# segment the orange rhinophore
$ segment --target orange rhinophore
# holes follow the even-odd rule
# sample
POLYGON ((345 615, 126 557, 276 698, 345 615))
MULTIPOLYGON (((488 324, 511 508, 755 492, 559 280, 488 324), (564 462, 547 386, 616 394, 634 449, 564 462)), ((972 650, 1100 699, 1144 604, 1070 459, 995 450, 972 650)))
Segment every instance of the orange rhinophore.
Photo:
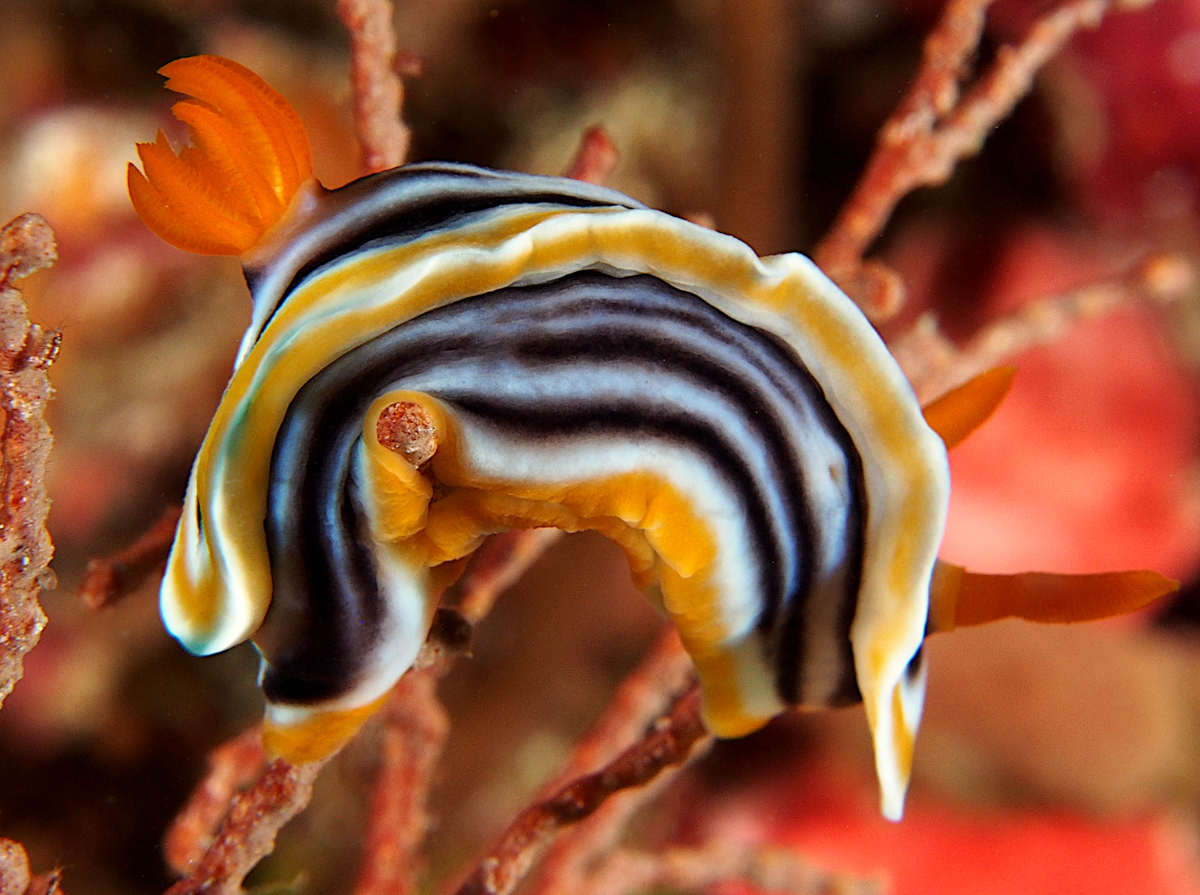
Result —
POLYGON ((136 146, 145 174, 130 163, 127 180, 133 205, 144 222, 163 240, 182 249, 203 254, 243 254, 261 241, 265 233, 278 221, 301 186, 312 177, 312 159, 307 137, 297 114, 282 97, 253 72, 229 60, 209 55, 179 59, 161 68, 169 89, 192 96, 173 105, 173 114, 188 126, 191 143, 176 154, 160 130, 155 142, 136 146))

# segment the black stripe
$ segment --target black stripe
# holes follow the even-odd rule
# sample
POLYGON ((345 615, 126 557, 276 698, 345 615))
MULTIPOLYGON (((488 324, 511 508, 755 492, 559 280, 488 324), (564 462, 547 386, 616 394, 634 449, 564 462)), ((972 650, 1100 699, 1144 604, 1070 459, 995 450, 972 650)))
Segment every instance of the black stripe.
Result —
POLYGON ((398 245, 443 228, 454 227, 508 205, 541 203, 570 208, 614 206, 632 208, 643 206, 615 191, 574 180, 505 172, 453 163, 422 163, 403 166, 361 178, 323 195, 319 210, 321 219, 310 223, 303 235, 303 245, 291 246, 275 254, 267 267, 246 267, 244 273, 256 305, 265 301, 274 304, 262 328, 282 305, 281 296, 289 295, 310 277, 323 268, 367 246, 398 245), (279 269, 292 271, 285 286, 269 295, 261 288, 268 278, 279 279, 279 269))

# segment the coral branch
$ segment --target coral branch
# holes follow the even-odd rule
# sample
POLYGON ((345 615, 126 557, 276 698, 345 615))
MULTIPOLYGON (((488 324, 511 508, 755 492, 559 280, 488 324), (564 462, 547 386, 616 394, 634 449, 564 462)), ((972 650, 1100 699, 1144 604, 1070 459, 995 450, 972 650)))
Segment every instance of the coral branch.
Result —
POLYGON ((0 288, 10 288, 16 280, 53 265, 57 260, 57 248, 54 233, 47 223, 39 214, 22 214, 0 229, 0 288))
POLYGON ((61 872, 56 870, 34 876, 30 873, 27 854, 21 844, 5 839, 0 839, 0 895, 55 895, 60 892, 61 872))
POLYGON ((417 891, 417 873, 420 868, 419 852, 428 828, 425 806, 433 775, 449 730, 449 720, 435 693, 440 670, 436 667, 407 674, 393 692, 383 713, 382 766, 375 783, 362 864, 354 895, 408 895, 417 891))
POLYGON ((0 895, 24 895, 30 884, 30 874, 28 860, 25 850, 20 844, 6 839, 0 839, 0 895))
MULTIPOLYGON (((666 709, 672 694, 680 692, 693 678, 693 667, 673 627, 668 627, 640 665, 622 683, 604 714, 584 738, 577 743, 567 765, 547 790, 554 791, 581 774, 591 771, 616 755, 623 746, 641 736, 649 723, 666 709)), ((657 790, 657 786, 647 786, 612 797, 591 816, 559 837, 547 851, 531 895, 572 894, 582 882, 587 866, 600 854, 615 844, 630 816, 657 790)))
POLYGON ((561 832, 548 849, 539 869, 539 873, 529 895, 573 895, 583 887, 596 867, 618 848, 627 828, 636 814, 673 783, 677 775, 692 760, 701 756, 705 750, 697 749, 680 766, 668 768, 647 784, 617 793, 606 800, 596 811, 579 823, 561 832))
POLYGON ((403 164, 407 157, 411 140, 410 131, 401 118, 404 85, 396 71, 396 44, 393 26, 393 9, 389 0, 338 0, 336 12, 350 34, 352 45, 352 79, 354 91, 354 116, 363 158, 363 169, 368 172, 378 172, 403 164))
POLYGON ((592 184, 603 185, 611 175, 619 160, 619 152, 611 137, 601 125, 595 125, 584 131, 576 156, 563 176, 592 184))
POLYGON ((616 756, 624 746, 642 735, 647 725, 666 711, 673 696, 679 693, 693 681, 693 666, 690 658, 684 650, 677 631, 673 626, 668 626, 640 664, 621 684, 603 715, 576 745, 566 766, 548 786, 548 790, 556 789, 582 774, 591 772, 616 756))
POLYGON ((45 527, 49 506, 44 477, 52 439, 43 414, 52 393, 46 371, 57 353, 60 335, 30 324, 20 292, 12 285, 16 280, 53 263, 57 256, 53 232, 41 217, 29 214, 20 216, 0 230, 0 705, 23 673, 23 657, 36 644, 46 620, 37 599, 41 588, 53 586, 53 576, 47 567, 54 549, 45 527))
POLYGON ((278 830, 305 807, 311 798, 313 784, 325 761, 295 766, 282 759, 276 759, 267 768, 264 774, 249 790, 235 798, 216 838, 196 863, 190 874, 168 890, 168 895, 238 895, 242 881, 252 868, 273 849, 278 830))
POLYGON ((539 853, 561 828, 578 822, 596 810, 614 793, 650 782, 661 770, 685 760, 699 740, 707 740, 708 736, 700 717, 700 696, 698 687, 693 687, 676 701, 669 714, 661 718, 650 735, 625 751, 602 770, 578 779, 552 796, 528 808, 521 813, 458 891, 458 895, 509 895, 528 871, 539 853))
POLYGON ((713 5, 714 24, 720 33, 717 61, 722 68, 724 101, 720 167, 716 174, 717 200, 715 216, 721 230, 742 239, 762 255, 793 249, 796 210, 793 197, 799 195, 794 173, 803 169, 803 144, 799 116, 804 110, 796 87, 808 41, 802 38, 804 7, 785 0, 757 0, 751 3, 720 2, 713 5))
POLYGON ((56 869, 33 877, 24 895, 60 895, 61 891, 62 870, 56 869))
POLYGON ((189 873, 212 843, 218 826, 229 810, 232 798, 238 791, 254 782, 266 765, 260 726, 256 726, 217 748, 209 757, 209 767, 207 775, 194 791, 186 806, 176 818, 164 839, 164 855, 169 866, 182 877, 189 873))
POLYGON ((487 614, 498 595, 518 580, 533 563, 554 543, 561 538, 562 532, 555 529, 514 530, 494 537, 480 550, 470 569, 460 582, 455 602, 458 610, 471 624, 475 624, 487 614))
POLYGON ((136 590, 148 577, 165 563, 173 541, 182 506, 175 506, 166 510, 158 520, 132 544, 110 557, 90 560, 79 590, 80 597, 89 608, 96 610, 104 608, 136 590))
POLYGON ((1060 295, 1029 302, 1016 311, 990 323, 961 349, 940 333, 934 315, 926 314, 902 337, 892 345, 892 351, 922 401, 938 396, 978 374, 1008 361, 1025 350, 1057 339, 1078 323, 1105 315, 1125 303, 1140 300, 1163 306, 1177 300, 1194 287, 1198 275, 1192 264, 1180 255, 1153 254, 1116 277, 1060 295))
POLYGON ((611 854, 587 881, 572 890, 573 895, 624 895, 652 891, 706 891, 714 885, 725 882, 747 882, 764 891, 797 895, 877 895, 885 889, 881 882, 831 874, 819 868, 791 850, 753 844, 722 841, 711 841, 701 848, 676 848, 653 854, 622 849, 611 854))
POLYGON ((1080 28, 1097 24, 1110 4, 1110 0, 1076 0, 1062 4, 1036 21, 1021 45, 1000 47, 991 66, 964 95, 960 90, 970 56, 982 35, 985 11, 992 0, 951 0, 939 24, 926 40, 922 65, 907 95, 882 128, 874 152, 860 180, 831 229, 814 251, 816 261, 875 321, 891 317, 903 303, 903 287, 896 274, 877 261, 863 261, 864 254, 882 230, 899 200, 914 189, 946 182, 959 160, 978 151, 993 126, 1008 115, 1030 88, 1035 73, 1080 28))
MULTIPOLYGON (((424 804, 448 723, 435 695, 435 684, 449 660, 466 650, 471 626, 456 611, 442 608, 435 615, 433 627, 412 672, 402 678, 385 709, 384 757, 373 800, 365 862, 356 892, 414 891, 415 858, 425 830, 424 804)), ((278 830, 307 805, 314 780, 325 762, 296 766, 276 759, 250 790, 235 797, 216 838, 205 844, 235 790, 253 777, 256 763, 261 768, 262 754, 258 727, 219 748, 211 757, 209 774, 176 820, 165 842, 170 865, 189 876, 169 890, 169 895, 205 892, 236 893, 244 876, 272 850, 278 830)), ((462 593, 476 620, 484 616, 500 592, 519 577, 554 539, 542 530, 497 536, 480 553, 480 562, 465 580, 462 593)))

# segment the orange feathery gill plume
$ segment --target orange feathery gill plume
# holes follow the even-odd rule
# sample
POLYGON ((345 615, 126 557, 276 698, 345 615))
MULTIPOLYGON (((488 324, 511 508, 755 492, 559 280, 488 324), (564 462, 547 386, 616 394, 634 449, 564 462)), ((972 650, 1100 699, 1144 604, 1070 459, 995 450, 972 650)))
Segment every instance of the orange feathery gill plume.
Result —
POLYGON ((287 101, 253 72, 227 59, 204 55, 176 60, 161 68, 168 89, 192 96, 173 105, 173 114, 188 126, 191 143, 176 154, 160 130, 154 143, 138 144, 137 148, 145 173, 129 164, 128 187, 133 206, 142 219, 163 241, 198 254, 242 254, 260 242, 265 232, 280 219, 294 195, 312 175, 311 151, 301 121, 287 101))

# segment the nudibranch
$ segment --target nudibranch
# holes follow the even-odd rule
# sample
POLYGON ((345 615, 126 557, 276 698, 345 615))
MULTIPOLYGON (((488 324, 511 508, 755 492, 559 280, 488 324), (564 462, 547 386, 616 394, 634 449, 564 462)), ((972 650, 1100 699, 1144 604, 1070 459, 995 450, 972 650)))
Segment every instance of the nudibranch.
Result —
POLYGON ((738 240, 645 207, 612 190, 565 179, 497 172, 459 164, 409 164, 328 191, 315 181, 305 132, 291 107, 256 75, 228 60, 202 55, 165 66, 168 88, 192 96, 174 106, 193 143, 176 155, 164 137, 138 147, 145 174, 130 165, 129 190, 138 213, 162 239, 192 252, 240 255, 255 304, 230 382, 196 460, 161 591, 161 611, 169 631, 193 654, 213 654, 251 638, 260 653, 268 747, 295 762, 325 757, 353 734, 417 657, 439 598, 486 535, 515 528, 596 529, 624 548, 633 576, 676 626, 701 680, 705 724, 719 737, 744 736, 789 707, 819 708, 863 701, 872 732, 885 815, 900 816, 925 688, 921 644, 929 631, 1016 614, 1032 618, 1122 612, 1170 589, 1154 573, 1119 573, 1078 581, 1062 576, 977 576, 936 560, 950 495, 946 446, 982 420, 1003 394, 1005 375, 982 377, 923 412, 882 340, 850 300, 807 259, 795 253, 761 259, 738 240), (420 429, 426 452, 414 454, 397 429, 420 429), (1080 596, 1099 592, 1099 610, 1080 596))

